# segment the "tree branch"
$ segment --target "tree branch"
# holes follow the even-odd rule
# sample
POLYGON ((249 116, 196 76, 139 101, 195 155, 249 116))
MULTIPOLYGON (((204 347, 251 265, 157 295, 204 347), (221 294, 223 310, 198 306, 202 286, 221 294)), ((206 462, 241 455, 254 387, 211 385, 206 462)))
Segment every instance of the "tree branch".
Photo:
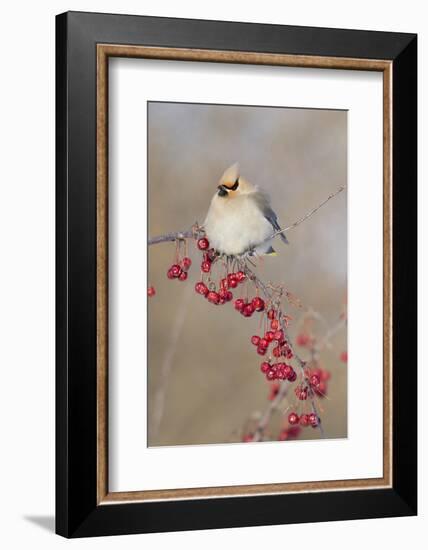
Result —
POLYGON ((325 200, 312 210, 289 226, 276 232, 271 236, 263 242, 267 242, 277 236, 287 231, 296 227, 306 220, 314 214, 329 201, 340 193, 345 189, 345 186, 341 186, 337 191, 329 195, 325 200))
POLYGON ((148 245, 152 245, 157 244, 164 242, 173 242, 177 240, 182 240, 188 238, 193 238, 194 234, 193 230, 189 230, 182 232, 172 232, 162 235, 157 236, 149 239, 148 241, 148 245))
MULTIPOLYGON (((173 242, 177 240, 181 240, 198 236, 202 228, 196 223, 191 229, 180 232, 172 232, 154 237, 148 239, 148 246, 166 242, 173 242)), ((295 222, 285 228, 275 232, 261 243, 262 244, 271 240, 280 234, 288 231, 296 227, 306 220, 314 214, 329 201, 345 189, 343 185, 335 192, 331 194, 321 203, 295 222)))
MULTIPOLYGON (((258 433, 258 437, 257 441, 260 439, 268 423, 273 412, 275 411, 286 394, 288 389, 287 384, 282 383, 278 394, 274 400, 269 406, 259 423, 254 434, 258 433)), ((251 281, 260 289, 270 301, 274 298, 273 294, 270 290, 257 276, 248 266, 244 260, 239 262, 240 267, 251 281)), ((283 316, 279 315, 282 330, 295 359, 298 364, 303 376, 306 376, 304 371, 306 363, 297 353, 292 343, 288 333, 288 329, 283 316)), ((312 409, 317 416, 318 419, 320 419, 313 396, 310 400, 312 409)), ((318 426, 321 436, 324 437, 324 431, 319 421, 318 426)))
POLYGON ((281 382, 278 392, 274 399, 269 405, 261 418, 258 423, 255 431, 254 432, 252 441, 256 442, 261 440, 265 430, 269 423, 272 416, 274 412, 278 410, 281 403, 287 394, 290 383, 286 380, 281 382))

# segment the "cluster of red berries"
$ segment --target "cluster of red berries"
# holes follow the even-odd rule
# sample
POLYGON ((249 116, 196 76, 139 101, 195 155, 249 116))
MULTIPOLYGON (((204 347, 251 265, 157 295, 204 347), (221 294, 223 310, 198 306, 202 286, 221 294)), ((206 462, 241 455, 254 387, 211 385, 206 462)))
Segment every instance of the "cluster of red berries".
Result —
POLYGON ((277 358, 282 356, 288 359, 293 358, 293 353, 285 338, 284 331, 280 327, 279 321, 275 318, 277 313, 272 308, 267 312, 267 316, 270 321, 270 329, 265 332, 263 336, 252 335, 251 342, 257 349, 257 353, 260 355, 266 355, 270 344, 275 345, 272 351, 273 356, 277 358))
MULTIPOLYGON (((260 312, 264 311, 265 303, 263 299, 257 296, 250 300, 246 300, 241 298, 235 300, 234 305, 235 309, 245 317, 250 317, 256 312, 260 312)), ((241 270, 235 274, 238 282, 244 281, 246 276, 241 270)))
POLYGON ((320 397, 325 397, 327 390, 327 382, 330 378, 330 372, 320 368, 310 369, 305 367, 305 380, 295 388, 295 394, 300 401, 307 400, 308 397, 313 397, 315 393, 320 397))
POLYGON ((290 382, 294 382, 298 376, 292 366, 285 363, 276 363, 272 364, 266 361, 261 364, 260 371, 264 373, 268 381, 279 380, 287 380, 290 382))
MULTIPOLYGON (((217 289, 215 284, 211 282, 208 286, 204 281, 199 281, 195 286, 195 291, 199 294, 203 295, 209 302, 215 305, 221 305, 232 300, 233 298, 233 294, 231 290, 235 288, 247 278, 243 271, 239 271, 236 273, 230 273, 220 281, 219 288, 217 289)), ((203 238, 198 240, 198 247, 203 250, 208 249, 204 254, 204 259, 201 265, 201 269, 204 273, 208 273, 211 269, 211 265, 215 259, 216 255, 215 251, 208 248, 209 244, 207 238, 203 238), (202 249, 200 244, 201 240, 203 242, 202 249)))
POLYGON ((195 291, 203 296, 211 303, 215 305, 221 305, 232 300, 233 296, 232 292, 226 289, 222 288, 217 292, 214 284, 210 284, 210 288, 203 282, 201 281, 195 284, 195 291))
POLYGON ((305 373, 308 379, 310 386, 314 393, 321 397, 325 397, 327 393, 328 386, 328 382, 331 377, 331 373, 328 371, 319 367, 311 369, 305 369, 305 373))
POLYGON ((294 390, 295 393, 298 399, 304 401, 302 400, 307 400, 309 391, 309 387, 307 385, 303 384, 299 384, 294 390))
POLYGON ((320 424, 320 418, 314 412, 307 414, 303 414, 300 416, 295 412, 291 412, 288 416, 288 421, 291 426, 299 425, 303 427, 311 426, 315 428, 320 424))
POLYGON ((300 426, 292 426, 288 427, 284 427, 281 431, 278 438, 279 441, 285 441, 290 439, 294 439, 298 437, 301 431, 301 430, 300 426))
POLYGON ((188 257, 184 257, 180 263, 173 264, 167 271, 167 277, 170 279, 177 279, 181 281, 187 280, 188 276, 188 271, 192 263, 191 259, 188 257))

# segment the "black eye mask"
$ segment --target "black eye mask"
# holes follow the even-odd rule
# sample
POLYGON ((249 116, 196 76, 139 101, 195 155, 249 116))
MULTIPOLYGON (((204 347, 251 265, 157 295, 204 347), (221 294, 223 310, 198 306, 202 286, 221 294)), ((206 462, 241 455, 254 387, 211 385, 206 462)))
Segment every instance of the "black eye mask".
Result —
POLYGON ((231 191, 236 191, 239 185, 239 177, 235 182, 232 187, 228 187, 225 185, 220 185, 218 188, 218 195, 222 197, 227 196, 228 192, 231 191))
POLYGON ((232 191, 236 191, 239 185, 239 177, 235 182, 233 186, 229 188, 229 187, 226 188, 232 191))

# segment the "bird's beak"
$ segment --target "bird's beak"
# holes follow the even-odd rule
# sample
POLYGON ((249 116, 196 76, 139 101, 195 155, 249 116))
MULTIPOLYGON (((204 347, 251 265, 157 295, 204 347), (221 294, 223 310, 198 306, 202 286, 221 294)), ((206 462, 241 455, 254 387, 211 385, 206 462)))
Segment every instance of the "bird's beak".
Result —
POLYGON ((227 188, 223 185, 219 185, 218 188, 218 195, 222 197, 227 196, 228 192, 227 188))

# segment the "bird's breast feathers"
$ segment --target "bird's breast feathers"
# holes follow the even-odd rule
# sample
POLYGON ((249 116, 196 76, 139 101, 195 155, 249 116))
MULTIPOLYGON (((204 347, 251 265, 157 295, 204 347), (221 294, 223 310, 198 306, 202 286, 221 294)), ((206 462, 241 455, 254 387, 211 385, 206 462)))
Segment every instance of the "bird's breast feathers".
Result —
MULTIPOLYGON (((272 225, 265 217, 254 197, 250 195, 242 195, 231 200, 215 195, 212 200, 204 225, 207 236, 212 246, 220 252, 230 255, 239 255, 260 244, 273 233, 272 225)), ((269 248, 270 243, 265 243, 259 252, 262 253, 269 248)))

